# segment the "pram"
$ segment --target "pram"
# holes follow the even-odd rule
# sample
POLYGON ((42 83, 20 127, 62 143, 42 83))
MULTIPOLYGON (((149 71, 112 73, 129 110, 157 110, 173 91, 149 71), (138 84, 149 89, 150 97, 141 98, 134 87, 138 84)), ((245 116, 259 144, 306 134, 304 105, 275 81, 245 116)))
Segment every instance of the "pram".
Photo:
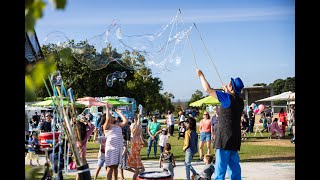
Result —
POLYGON ((184 139, 185 135, 186 127, 184 123, 185 122, 180 122, 178 128, 178 133, 179 131, 178 135, 178 139, 179 141, 180 137, 183 137, 184 139))
POLYGON ((249 128, 247 121, 243 119, 241 123, 241 139, 242 141, 246 141, 247 140, 246 136, 247 138, 247 132, 249 128))

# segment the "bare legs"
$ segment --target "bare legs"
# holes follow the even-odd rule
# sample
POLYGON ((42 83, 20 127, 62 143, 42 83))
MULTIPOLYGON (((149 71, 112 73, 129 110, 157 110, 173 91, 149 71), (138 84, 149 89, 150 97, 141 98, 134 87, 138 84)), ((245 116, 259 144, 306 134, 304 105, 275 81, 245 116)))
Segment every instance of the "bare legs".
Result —
POLYGON ((141 168, 134 168, 135 171, 133 176, 133 180, 137 180, 136 179, 138 176, 140 172, 144 172, 145 170, 145 168, 143 167, 141 168))
POLYGON ((199 153, 200 159, 203 159, 203 151, 204 141, 200 141, 199 148, 199 153))
POLYGON ((211 154, 211 147, 210 149, 211 145, 211 141, 210 140, 206 142, 207 148, 207 154, 211 154))
MULTIPOLYGON (((201 161, 203 158, 203 151, 204 141, 200 141, 199 150, 199 154, 201 161)), ((206 141, 207 153, 205 154, 210 154, 211 152, 210 145, 211 147, 211 141, 209 140, 210 141, 206 141)))
POLYGON ((95 178, 93 179, 97 179, 99 173, 101 169, 101 167, 99 165, 97 169, 96 168, 95 178))
POLYGON ((112 165, 107 167, 106 168, 106 179, 108 180, 112 180, 112 177, 117 180, 118 178, 118 165, 112 165))

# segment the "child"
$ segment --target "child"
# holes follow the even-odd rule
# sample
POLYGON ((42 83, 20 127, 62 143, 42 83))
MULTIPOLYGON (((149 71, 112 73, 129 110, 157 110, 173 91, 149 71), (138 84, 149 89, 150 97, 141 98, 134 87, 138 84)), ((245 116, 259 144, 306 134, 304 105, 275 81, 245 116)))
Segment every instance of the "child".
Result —
POLYGON ((104 136, 99 136, 98 139, 98 143, 100 144, 98 156, 98 169, 97 167, 95 175, 94 180, 96 180, 101 169, 102 168, 105 161, 105 149, 106 137, 104 136))
POLYGON ((38 134, 34 133, 32 134, 32 138, 30 138, 29 143, 28 153, 27 154, 26 159, 29 159, 30 161, 30 166, 33 166, 32 161, 34 159, 36 159, 38 166, 40 165, 39 160, 39 155, 37 154, 36 153, 35 149, 39 148, 39 144, 37 135, 38 134))
POLYGON ((212 165, 213 157, 213 156, 209 154, 206 154, 204 159, 203 160, 205 164, 205 166, 203 170, 200 174, 197 173, 192 175, 191 178, 193 180, 210 180, 215 170, 215 168, 213 164, 212 165))
POLYGON ((174 176, 174 172, 173 169, 176 165, 175 163, 174 156, 170 151, 171 149, 171 147, 170 143, 166 143, 164 149, 165 151, 161 153, 159 162, 160 166, 160 169, 162 166, 163 170, 169 171, 171 174, 173 179, 174 176))
POLYGON ((168 129, 164 128, 163 127, 162 132, 159 137, 160 152, 161 155, 163 152, 164 147, 168 141, 168 137, 167 130, 168 129))
POLYGON ((277 133, 281 135, 279 136, 282 137, 284 136, 284 132, 280 128, 278 124, 278 118, 274 118, 274 119, 271 125, 270 124, 271 137, 273 137, 277 136, 277 133))
POLYGON ((179 131, 178 138, 179 141, 180 137, 183 137, 184 139, 186 129, 185 126, 185 125, 184 121, 180 121, 182 122, 179 122, 178 131, 179 131))
POLYGON ((263 130, 260 132, 264 132, 264 131, 268 132, 268 130, 267 119, 264 114, 265 113, 261 114, 260 123, 263 123, 263 130))
POLYGON ((186 175, 186 179, 189 180, 190 180, 190 169, 195 175, 196 171, 193 168, 191 164, 191 162, 194 156, 198 151, 198 135, 196 131, 196 120, 194 119, 195 118, 189 117, 188 118, 185 123, 186 123, 186 127, 187 131, 185 132, 185 136, 184 141, 183 150, 185 153, 185 157, 186 175))

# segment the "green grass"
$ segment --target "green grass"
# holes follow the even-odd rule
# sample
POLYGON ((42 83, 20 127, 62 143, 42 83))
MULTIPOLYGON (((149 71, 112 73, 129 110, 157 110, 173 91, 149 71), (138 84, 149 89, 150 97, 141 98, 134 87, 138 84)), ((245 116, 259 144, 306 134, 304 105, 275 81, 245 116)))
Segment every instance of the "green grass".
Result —
MULTIPOLYGON (((282 163, 286 162, 295 163, 295 145, 290 143, 290 138, 286 132, 286 137, 283 139, 268 139, 269 134, 265 132, 262 138, 258 132, 255 137, 253 133, 247 134, 247 140, 242 142, 240 151, 239 152, 241 162, 273 162, 282 163)), ((177 139, 177 133, 178 131, 176 127, 174 137, 169 137, 169 141, 172 147, 172 151, 174 154, 176 161, 184 161, 184 157, 185 155, 182 149, 184 138, 177 139)), ((87 147, 87 158, 97 158, 99 148, 99 144, 94 142, 88 142, 87 147)), ((149 160, 153 160, 153 148, 152 148, 149 159, 147 159, 147 147, 143 147, 141 153, 141 157, 143 161, 149 160)), ((68 180, 75 179, 75 175, 64 176, 64 179, 68 180)), ((41 178, 42 173, 38 173, 36 180, 41 178)), ((194 161, 199 158, 199 153, 197 153, 194 159, 194 161)), ((157 152, 157 157, 159 158, 160 151, 159 146, 157 152)), ((26 172, 31 166, 26 165, 26 172)), ((98 177, 99 180, 105 179, 105 177, 98 177)), ((204 145, 204 153, 206 153, 206 145, 204 145)), ((212 149, 210 154, 214 154, 212 149)), ((163 124, 162 128, 166 126, 163 124)))
MULTIPOLYGON (((255 138, 253 133, 247 133, 247 140, 241 143, 241 148, 239 152, 241 162, 295 162, 295 145, 290 143, 290 137, 286 134, 286 138, 278 140, 276 139, 268 139, 269 134, 265 132, 263 134, 263 138, 258 131, 255 138)), ((169 142, 172 147, 171 153, 173 151, 176 161, 184 161, 185 154, 182 149, 184 138, 177 139, 177 127, 175 127, 174 137, 169 137, 169 142)), ((92 142, 88 142, 87 147, 87 158, 97 158, 99 146, 99 144, 92 142)), ((143 147, 141 151, 141 160, 153 160, 153 147, 152 147, 149 159, 147 157, 147 147, 143 147)), ((200 153, 196 153, 194 160, 198 159, 200 153)), ((160 150, 158 146, 157 153, 157 158, 159 158, 160 150)), ((203 152, 206 153, 206 144, 204 144, 203 152)), ((211 154, 214 154, 213 150, 211 144, 211 154)), ((165 127, 164 125, 161 127, 165 127)))

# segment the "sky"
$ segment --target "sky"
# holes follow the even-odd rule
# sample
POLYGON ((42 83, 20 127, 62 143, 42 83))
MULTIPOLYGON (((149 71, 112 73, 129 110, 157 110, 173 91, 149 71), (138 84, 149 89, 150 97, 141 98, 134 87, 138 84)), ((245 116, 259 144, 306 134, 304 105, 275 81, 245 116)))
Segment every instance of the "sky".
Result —
POLYGON ((87 39, 103 33, 108 26, 117 18, 120 22, 122 31, 127 35, 135 35, 152 34, 158 31, 164 25, 168 24, 180 9, 184 24, 188 27, 195 23, 198 31, 194 27, 190 32, 187 45, 182 53, 181 63, 171 68, 170 71, 158 74, 152 76, 160 78, 163 83, 163 92, 172 93, 175 97, 174 101, 188 101, 196 90, 200 90, 206 95, 196 74, 196 68, 201 69, 212 88, 221 88, 221 81, 227 84, 231 78, 240 77, 247 88, 257 83, 264 83, 268 85, 278 79, 285 79, 289 77, 295 77, 295 0, 226 0, 222 1, 202 0, 163 0, 159 1, 141 0, 97 0, 93 1, 77 0, 68 0, 64 10, 57 10, 48 2, 42 18, 38 20, 35 29, 41 45, 45 43, 45 39, 52 32, 63 32, 68 38, 78 41, 87 39))

